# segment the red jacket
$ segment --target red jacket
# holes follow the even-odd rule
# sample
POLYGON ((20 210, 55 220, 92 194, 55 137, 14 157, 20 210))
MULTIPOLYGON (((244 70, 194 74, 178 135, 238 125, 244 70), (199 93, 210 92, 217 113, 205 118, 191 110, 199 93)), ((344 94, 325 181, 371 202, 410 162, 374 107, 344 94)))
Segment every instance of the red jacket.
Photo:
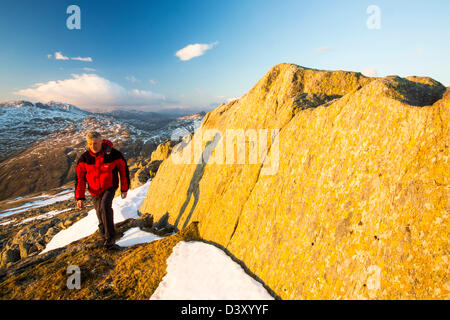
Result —
POLYGON ((77 162, 76 168, 75 191, 75 196, 76 200, 85 200, 85 195, 86 183, 87 181, 89 193, 94 196, 99 196, 107 189, 113 187, 117 190, 119 183, 119 179, 118 175, 120 174, 121 191, 124 192, 128 191, 130 183, 129 170, 125 159, 122 153, 113 147, 113 143, 111 141, 103 139, 102 142, 102 148, 100 152, 96 154, 89 150, 81 155, 77 162))

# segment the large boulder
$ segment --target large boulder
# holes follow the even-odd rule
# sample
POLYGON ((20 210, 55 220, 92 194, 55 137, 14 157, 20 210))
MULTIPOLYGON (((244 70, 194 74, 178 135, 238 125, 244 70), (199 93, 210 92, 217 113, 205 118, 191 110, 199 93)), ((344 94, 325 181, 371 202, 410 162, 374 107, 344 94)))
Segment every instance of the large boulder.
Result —
POLYGON ((175 145, 169 157, 160 165, 139 212, 152 214, 156 222, 168 213, 168 223, 179 230, 198 220, 201 238, 225 247, 278 295, 285 299, 410 299, 445 298, 449 288, 448 230, 449 138, 450 108, 449 90, 430 78, 409 77, 366 78, 359 73, 340 71, 320 71, 284 63, 275 66, 245 95, 206 114, 201 126, 192 138, 175 145), (249 130, 236 148, 227 135, 231 129, 249 130), (244 162, 239 163, 239 154, 245 154, 244 162))

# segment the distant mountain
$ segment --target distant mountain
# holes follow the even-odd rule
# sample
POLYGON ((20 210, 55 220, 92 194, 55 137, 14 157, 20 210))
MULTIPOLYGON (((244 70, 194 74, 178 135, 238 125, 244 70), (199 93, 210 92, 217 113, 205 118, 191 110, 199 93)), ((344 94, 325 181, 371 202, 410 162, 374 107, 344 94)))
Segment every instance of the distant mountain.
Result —
POLYGON ((35 103, 27 101, 21 100, 19 101, 12 101, 0 103, 0 161, 6 158, 17 150, 25 148, 37 141, 56 131, 79 122, 93 115, 91 112, 82 110, 72 105, 53 101, 46 103, 39 102, 35 103))
MULTIPOLYGON (((51 189, 67 183, 75 178, 75 164, 77 159, 85 150, 85 136, 88 131, 93 130, 101 132, 102 136, 113 141, 116 148, 128 150, 128 156, 134 156, 137 150, 142 150, 143 146, 142 140, 147 140, 151 138, 150 134, 136 129, 118 121, 97 117, 88 117, 77 122, 55 130, 40 140, 33 143, 28 147, 17 151, 11 156, 0 162, 0 200, 11 196, 26 195, 32 192, 51 189)), ((25 137, 29 134, 25 132, 21 135, 25 137)), ((61 123, 56 122, 51 125, 60 125, 61 123)), ((28 137, 30 141, 34 139, 28 137)))
POLYGON ((107 115, 122 119, 136 119, 152 121, 159 119, 181 118, 200 115, 203 116, 207 113, 205 111, 185 110, 161 110, 157 112, 153 111, 148 111, 129 109, 120 109, 104 112, 95 112, 100 114, 107 115))
POLYGON ((46 104, 51 108, 55 110, 57 110, 57 108, 67 111, 67 112, 85 114, 91 114, 91 112, 83 110, 71 104, 63 103, 61 102, 51 101, 46 104))
POLYGON ((35 103, 23 100, 0 103, 0 162, 4 160, 18 151, 28 148, 36 142, 44 139, 51 134, 69 126, 82 124, 88 117, 93 117, 100 122, 114 121, 113 122, 127 125, 134 136, 138 131, 142 131, 140 135, 146 139, 153 139, 156 144, 160 143, 162 139, 169 139, 171 131, 181 126, 192 132, 195 122, 202 118, 197 116, 178 119, 174 116, 165 115, 154 112, 148 112, 136 110, 118 110, 101 113, 95 113, 83 110, 73 105, 61 102, 53 101, 45 103, 37 102, 35 103))
POLYGON ((96 113, 99 115, 111 117, 113 119, 123 122, 136 128, 153 134, 157 136, 161 136, 165 138, 157 141, 159 143, 165 140, 169 140, 172 133, 175 129, 184 128, 191 132, 195 131, 196 126, 198 126, 205 114, 205 112, 197 113, 179 117, 167 114, 163 114, 155 112, 136 110, 115 110, 102 113, 96 113))
POLYGON ((50 101, 46 103, 37 102, 35 103, 23 100, 16 101, 11 101, 0 103, 0 107, 7 108, 12 108, 10 107, 17 108, 26 107, 37 108, 46 110, 59 111, 81 114, 92 114, 91 112, 80 109, 73 105, 65 103, 54 101, 50 101))
POLYGON ((151 112, 117 110, 109 113, 94 113, 82 110, 73 105, 60 102, 36 103, 22 100, 0 103, 0 185, 1 199, 56 187, 74 179, 74 165, 77 158, 84 151, 85 137, 88 130, 100 131, 104 137, 113 141, 118 148, 129 158, 150 157, 151 152, 162 142, 170 140, 174 130, 183 128, 183 132, 194 132, 201 122, 202 117, 196 116, 184 119, 178 119, 164 116, 151 112))
POLYGON ((177 117, 177 119, 199 119, 203 118, 206 114, 206 112, 202 111, 203 112, 196 113, 189 115, 177 117))
POLYGON ((159 110, 158 112, 159 114, 171 117, 179 117, 188 116, 194 114, 199 114, 208 112, 208 110, 212 110, 215 108, 210 106, 205 106, 205 107, 201 112, 197 109, 167 109, 159 110))
POLYGON ((169 118, 170 118, 170 116, 155 112, 136 110, 113 110, 106 112, 102 113, 102 114, 114 116, 114 117, 124 119, 135 119, 150 120, 152 121, 156 119, 169 118))
POLYGON ((96 113, 98 114, 110 117, 127 123, 133 125, 133 126, 142 130, 151 131, 156 130, 165 126, 169 123, 176 118, 167 115, 163 115, 156 112, 152 112, 137 110, 115 110, 106 112, 96 113))

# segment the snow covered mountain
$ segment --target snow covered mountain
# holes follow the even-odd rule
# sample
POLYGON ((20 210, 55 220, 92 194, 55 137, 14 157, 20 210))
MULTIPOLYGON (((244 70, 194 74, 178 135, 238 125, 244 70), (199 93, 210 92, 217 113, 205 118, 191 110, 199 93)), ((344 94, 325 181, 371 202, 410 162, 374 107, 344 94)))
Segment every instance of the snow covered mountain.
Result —
POLYGON ((140 115, 146 119, 139 128, 134 125, 139 125, 139 115, 129 111, 118 113, 114 116, 107 113, 103 114, 84 111, 72 105, 58 102, 50 102, 46 104, 23 101, 0 103, 0 200, 12 197, 26 195, 33 192, 43 191, 63 185, 74 179, 76 159, 85 151, 85 134, 92 129, 101 132, 104 137, 112 141, 116 147, 123 152, 126 158, 132 161, 150 157, 152 151, 162 142, 170 140, 174 130, 179 129, 186 133, 195 131, 202 121, 202 117, 194 117, 186 119, 168 118, 163 116, 152 118, 150 113, 145 117, 145 113, 140 115))
POLYGON ((28 147, 35 142, 56 131, 80 121, 92 115, 90 112, 84 111, 72 105, 55 102, 43 103, 35 103, 23 101, 13 101, 0 103, 0 161, 11 155, 14 151, 28 147))
POLYGON ((23 100, 17 101, 11 101, 0 103, 0 107, 13 107, 18 108, 29 107, 47 110, 59 111, 63 111, 82 114, 91 113, 80 109, 73 105, 65 103, 55 101, 51 101, 44 103, 39 102, 35 103, 23 100))
POLYGON ((202 116, 196 115, 187 119, 172 117, 153 112, 120 110, 104 113, 94 113, 80 109, 73 105, 65 103, 53 101, 46 103, 39 102, 35 103, 23 100, 0 103, 0 162, 19 150, 22 150, 58 131, 73 125, 78 126, 91 116, 101 121, 111 121, 119 126, 126 125, 130 128, 130 136, 136 135, 141 137, 145 136, 149 139, 153 139, 158 145, 164 139, 169 139, 171 131, 179 127, 185 127, 188 131, 192 131, 196 122, 201 121, 202 116))

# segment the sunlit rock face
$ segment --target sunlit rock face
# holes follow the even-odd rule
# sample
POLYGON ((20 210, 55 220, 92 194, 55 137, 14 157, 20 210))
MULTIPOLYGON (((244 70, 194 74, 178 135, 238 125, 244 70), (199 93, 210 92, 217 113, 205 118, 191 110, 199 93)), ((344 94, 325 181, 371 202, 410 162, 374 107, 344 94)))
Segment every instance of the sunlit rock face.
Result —
POLYGON ((284 63, 275 66, 245 95, 206 114, 199 129, 174 147, 168 158, 162 162, 152 182, 140 211, 152 214, 156 221, 168 212, 168 222, 180 230, 197 220, 201 237, 225 247, 278 295, 284 299, 401 299, 448 298, 450 287, 448 276, 449 147, 450 91, 435 80, 424 77, 402 77, 369 78, 355 72, 315 70, 284 63), (247 135, 240 139, 239 130, 247 135))

